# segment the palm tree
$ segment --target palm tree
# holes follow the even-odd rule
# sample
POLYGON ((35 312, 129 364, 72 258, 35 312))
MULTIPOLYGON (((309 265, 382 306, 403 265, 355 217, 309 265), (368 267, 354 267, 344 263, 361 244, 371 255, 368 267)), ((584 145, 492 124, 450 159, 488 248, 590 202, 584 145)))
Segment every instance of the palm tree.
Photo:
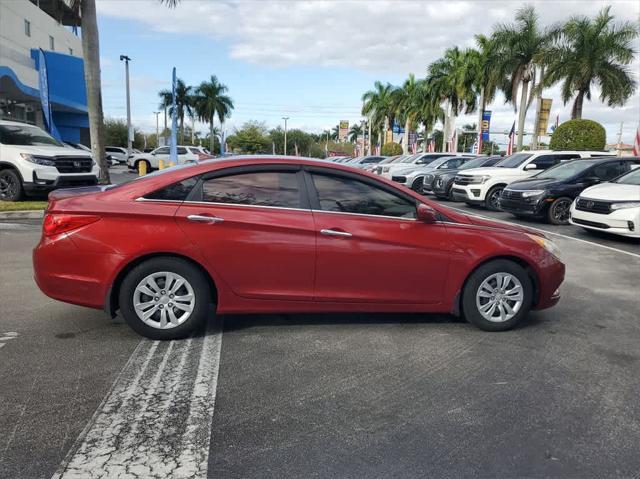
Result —
POLYGON ((222 125, 225 119, 229 117, 234 107, 232 99, 228 96, 224 94, 228 89, 225 85, 220 83, 216 76, 212 75, 209 81, 202 82, 195 90, 194 101, 194 107, 196 115, 201 122, 209 123, 210 131, 210 143, 211 152, 214 153, 214 121, 216 115, 222 125))
POLYGON ((457 47, 446 49, 444 57, 428 65, 427 83, 431 91, 445 106, 443 145, 444 152, 444 144, 452 134, 452 128, 455 123, 455 119, 460 112, 471 113, 476 109, 476 97, 473 87, 474 80, 472 67, 473 55, 469 50, 461 50, 457 47))
MULTIPOLYGON (((194 114, 194 103, 193 86, 187 86, 183 80, 177 78, 176 85, 175 98, 176 106, 176 112, 179 123, 180 138, 179 141, 181 145, 184 140, 184 121, 185 115, 191 118, 194 114)), ((161 99, 160 108, 168 108, 170 114, 173 114, 173 104, 172 91, 166 89, 159 92, 159 95, 161 99)))
POLYGON ((339 132, 340 128, 338 124, 331 129, 330 138, 333 140, 338 141, 339 137, 339 132))
MULTIPOLYGON (((536 85, 536 77, 540 78, 541 57, 548 51, 557 35, 558 28, 554 26, 544 29, 540 28, 537 15, 533 6, 525 6, 517 11, 514 24, 500 24, 495 27, 491 40, 495 45, 494 56, 495 60, 495 71, 499 78, 509 76, 509 87, 505 89, 505 97, 514 105, 514 111, 518 111, 518 90, 520 93, 517 139, 517 149, 522 150, 526 114, 533 98, 536 85)), ((542 78, 537 83, 542 84, 542 78)))
POLYGON ((350 142, 352 143, 356 143, 359 136, 363 135, 363 130, 361 124, 357 123, 354 123, 351 127, 349 131, 348 137, 350 142))
POLYGON ((427 138, 432 131, 437 121, 441 121, 444 125, 445 117, 444 110, 441 108, 439 99, 426 81, 424 81, 420 90, 421 96, 420 106, 416 114, 415 121, 423 125, 424 129, 423 137, 423 146, 425 153, 427 148, 427 138))
POLYGON ((392 123, 395 114, 393 96, 396 88, 389 83, 384 84, 377 80, 374 84, 374 89, 366 92, 362 97, 363 105, 362 114, 368 118, 376 128, 382 130, 381 140, 381 144, 384 144, 387 130, 392 123))
POLYGON ((574 16, 562 28, 560 34, 561 41, 557 47, 552 49, 549 56, 550 61, 547 67, 547 85, 562 81, 562 98, 565 105, 575 96, 572 111, 572 119, 582 119, 582 113, 584 98, 591 99, 591 89, 594 84, 599 87, 601 100, 611 106, 622 106, 635 91, 637 84, 628 67, 634 57, 634 41, 638 35, 638 28, 628 21, 618 25, 612 24, 614 18, 610 13, 610 7, 604 7, 594 19, 582 16, 574 16))
POLYGON ((405 125, 402 145, 404 154, 408 154, 408 143, 409 131, 413 129, 415 125, 415 121, 422 107, 425 100, 425 82, 422 80, 416 80, 414 75, 411 73, 400 89, 397 89, 394 97, 397 107, 397 111, 400 118, 404 119, 405 125))
MULTIPOLYGON (((104 117, 102 105, 100 65, 99 35, 98 30, 95 0, 70 0, 69 7, 80 17, 80 21, 84 64, 84 71, 88 110, 92 154, 99 164, 101 181, 110 183, 109 167, 105 150, 105 136, 104 117)), ((171 8, 176 6, 180 0, 158 0, 171 8)))
POLYGON ((496 45, 494 39, 481 34, 475 36, 475 38, 478 49, 469 50, 469 64, 472 70, 473 86, 478 96, 478 112, 477 133, 479 137, 482 133, 482 118, 488 104, 492 103, 499 88, 505 85, 506 76, 501 78, 496 67, 498 60, 496 53, 496 45))

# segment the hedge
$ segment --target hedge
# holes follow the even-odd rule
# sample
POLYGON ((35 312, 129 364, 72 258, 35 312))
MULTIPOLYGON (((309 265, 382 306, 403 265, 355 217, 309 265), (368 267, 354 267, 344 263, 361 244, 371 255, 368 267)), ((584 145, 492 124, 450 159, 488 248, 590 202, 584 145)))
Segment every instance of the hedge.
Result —
POLYGON ((382 146, 381 151, 381 155, 384 156, 394 156, 402 154, 403 152, 402 146, 400 144, 393 142, 389 142, 391 143, 386 143, 382 146))
POLYGON ((552 134, 550 145, 550 150, 572 150, 583 151, 587 150, 598 151, 604 150, 606 141, 606 132, 603 126, 595 121, 582 119, 576 119, 567 121, 559 125, 552 134))

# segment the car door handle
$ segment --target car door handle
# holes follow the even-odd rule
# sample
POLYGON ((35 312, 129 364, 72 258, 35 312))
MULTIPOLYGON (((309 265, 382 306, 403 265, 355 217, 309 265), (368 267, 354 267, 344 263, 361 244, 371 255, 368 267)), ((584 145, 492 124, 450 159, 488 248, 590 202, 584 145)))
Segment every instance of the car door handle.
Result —
POLYGON ((352 237, 352 234, 347 232, 328 229, 323 229, 319 232, 323 235, 331 236, 348 237, 352 237))
POLYGON ((219 217, 212 216, 196 215, 191 215, 187 216, 188 221, 196 222, 212 224, 220 223, 224 221, 224 219, 219 217))

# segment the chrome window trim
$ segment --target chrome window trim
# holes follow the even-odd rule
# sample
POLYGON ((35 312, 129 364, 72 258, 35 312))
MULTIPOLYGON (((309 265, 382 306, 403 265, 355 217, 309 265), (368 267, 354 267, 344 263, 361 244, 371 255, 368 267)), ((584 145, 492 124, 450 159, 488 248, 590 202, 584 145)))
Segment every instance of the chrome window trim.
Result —
POLYGON ((236 203, 222 203, 218 202, 196 201, 183 201, 182 204, 191 204, 212 205, 221 206, 244 207, 256 208, 275 209, 283 210, 302 211, 306 211, 310 212, 311 210, 307 208, 281 207, 279 206, 255 205, 236 203))
POLYGON ((355 216, 359 216, 377 218, 383 218, 396 220, 409 221, 417 221, 417 218, 408 218, 392 216, 384 215, 367 214, 346 212, 336 211, 318 210, 312 209, 311 211, 315 213, 322 213, 335 214, 355 216))

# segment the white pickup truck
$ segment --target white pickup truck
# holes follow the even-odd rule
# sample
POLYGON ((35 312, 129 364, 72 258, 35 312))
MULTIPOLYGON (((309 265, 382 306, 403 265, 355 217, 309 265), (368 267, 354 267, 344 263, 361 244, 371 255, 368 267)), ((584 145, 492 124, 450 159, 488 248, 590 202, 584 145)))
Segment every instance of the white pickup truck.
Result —
POLYGON ((58 141, 37 126, 11 121, 0 120, 0 200, 9 201, 17 201, 28 195, 48 192, 58 188, 65 188, 77 186, 89 186, 97 184, 100 170, 89 152, 73 148, 58 141))
POLYGON ((579 158, 615 156, 611 153, 594 151, 563 151, 535 150, 537 151, 521 152, 506 157, 492 167, 465 170, 456 175, 451 192, 452 198, 456 201, 462 201, 470 204, 481 205, 492 211, 500 211, 499 199, 503 189, 512 182, 532 176, 561 162, 579 158))

